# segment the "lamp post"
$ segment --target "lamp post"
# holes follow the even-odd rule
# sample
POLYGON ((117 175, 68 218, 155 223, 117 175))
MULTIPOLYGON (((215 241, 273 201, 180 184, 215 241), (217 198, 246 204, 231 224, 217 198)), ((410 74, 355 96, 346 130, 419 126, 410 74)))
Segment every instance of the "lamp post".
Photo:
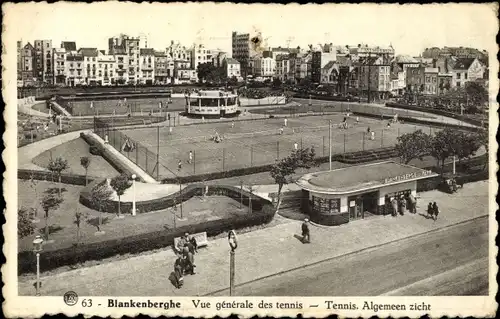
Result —
POLYGON ((135 216, 136 214, 136 179, 137 176, 134 174, 133 173, 131 177, 132 179, 133 196, 132 205, 132 216, 135 216))
POLYGON ((230 230, 228 234, 228 241, 231 249, 230 254, 230 296, 234 296, 234 287, 235 267, 235 251, 237 247, 237 239, 236 234, 234 230, 230 230))
POLYGON ((37 235, 33 241, 33 246, 34 246, 33 250, 36 255, 36 273, 37 277, 36 286, 36 296, 40 296, 40 253, 41 253, 43 249, 42 247, 43 243, 43 239, 41 236, 37 235))

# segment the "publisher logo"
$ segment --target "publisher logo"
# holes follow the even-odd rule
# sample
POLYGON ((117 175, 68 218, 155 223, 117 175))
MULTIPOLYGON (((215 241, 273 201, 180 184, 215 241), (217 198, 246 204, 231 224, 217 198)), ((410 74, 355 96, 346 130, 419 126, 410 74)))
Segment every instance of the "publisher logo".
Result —
POLYGON ((69 291, 64 294, 64 301, 68 306, 72 306, 76 305, 78 300, 78 296, 76 293, 72 291, 69 291))

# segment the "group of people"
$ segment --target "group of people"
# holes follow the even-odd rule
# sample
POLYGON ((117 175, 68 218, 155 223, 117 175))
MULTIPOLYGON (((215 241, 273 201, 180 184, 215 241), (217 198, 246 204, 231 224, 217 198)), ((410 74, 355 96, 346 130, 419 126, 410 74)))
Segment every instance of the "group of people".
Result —
MULTIPOLYGON (((398 197, 396 196, 390 199, 390 204, 392 207, 391 215, 395 217, 399 214, 404 216, 404 212, 408 210, 410 212, 414 214, 416 213, 417 202, 415 197, 411 193, 406 195, 401 195, 398 197)), ((388 205, 388 202, 386 198, 386 202, 388 205)))
POLYGON ((189 233, 185 233, 183 237, 181 237, 176 246, 175 249, 178 256, 174 264, 175 285, 179 290, 183 285, 184 279, 184 275, 188 274, 192 275, 196 274, 195 270, 196 266, 194 262, 194 255, 198 252, 198 248, 196 240, 194 237, 189 235, 189 233))
POLYGON ((433 203, 429 202, 427 209, 427 215, 435 221, 436 221, 438 216, 440 212, 439 208, 436 202, 433 203))

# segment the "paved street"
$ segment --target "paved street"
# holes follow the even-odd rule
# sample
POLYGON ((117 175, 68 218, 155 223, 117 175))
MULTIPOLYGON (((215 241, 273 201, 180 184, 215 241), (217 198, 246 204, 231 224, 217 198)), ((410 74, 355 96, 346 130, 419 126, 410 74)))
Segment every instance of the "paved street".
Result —
MULTIPOLYGON (((398 295, 472 295, 488 293, 488 221, 486 217, 477 220, 393 243, 359 253, 337 258, 307 267, 236 287, 236 295, 243 296, 322 296, 328 295, 339 296, 375 296, 383 294, 398 295)), ((225 290, 215 295, 228 295, 225 290)))
MULTIPOLYGON (((488 215, 488 181, 464 184, 464 189, 453 195, 432 191, 421 193, 418 210, 419 214, 408 214, 395 218, 388 216, 371 218, 333 227, 313 226, 311 230, 313 243, 309 245, 301 243, 296 237, 300 230, 300 221, 290 221, 273 227, 246 233, 238 236, 239 245, 236 257, 236 283, 243 283, 252 281, 324 261, 369 248, 373 248, 452 225, 488 215), (426 203, 432 200, 438 203, 442 212, 437 221, 427 219, 423 216, 426 203)), ((104 262, 98 265, 46 276, 42 275, 42 294, 58 296, 71 289, 81 295, 110 295, 121 296, 134 295, 138 296, 145 295, 157 296, 164 295, 204 295, 229 288, 229 247, 225 238, 210 240, 207 248, 202 248, 196 258, 198 274, 194 276, 186 276, 183 289, 175 289, 169 280, 175 258, 170 249, 111 262, 104 262)), ((434 256, 432 261, 437 268, 436 274, 451 268, 438 266, 447 259, 454 258, 455 251, 446 249, 440 260, 439 254, 434 256)), ((19 289, 21 295, 30 295, 34 293, 34 278, 20 278, 19 289)), ((390 285, 378 293, 383 293, 422 279, 423 274, 411 281, 398 283, 395 287, 390 285)), ((350 267, 347 272, 355 276, 359 269, 350 267)), ((369 268, 372 262, 368 260, 363 267, 369 268)), ((421 248, 436 248, 431 243, 421 248)), ((479 252, 469 249, 469 254, 473 255, 479 252)), ((471 260, 460 259, 464 263, 471 260)))

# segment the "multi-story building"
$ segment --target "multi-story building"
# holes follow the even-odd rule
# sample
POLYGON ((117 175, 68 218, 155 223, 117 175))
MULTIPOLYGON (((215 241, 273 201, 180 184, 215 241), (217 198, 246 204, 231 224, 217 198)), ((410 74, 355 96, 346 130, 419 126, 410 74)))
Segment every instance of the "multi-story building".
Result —
POLYGON ((170 56, 173 60, 178 61, 182 61, 189 62, 189 67, 191 67, 191 50, 182 45, 178 42, 171 41, 171 45, 166 48, 166 54, 170 56))
POLYGON ((385 58, 390 58, 394 57, 395 53, 395 51, 391 44, 389 47, 371 46, 359 44, 356 46, 349 46, 349 54, 352 55, 356 56, 360 58, 366 57, 385 56, 387 57, 385 58))
POLYGON ((55 85, 62 86, 66 85, 66 66, 65 68, 66 61, 66 57, 68 52, 65 48, 61 47, 62 48, 54 48, 53 56, 54 74, 54 78, 53 82, 55 85))
POLYGON ((276 61, 271 57, 263 57, 261 58, 257 58, 254 63, 254 75, 257 77, 267 78, 271 78, 275 75, 276 69, 276 61))
POLYGON ((97 58, 97 84, 104 86, 116 85, 116 75, 117 77, 116 68, 116 63, 115 56, 111 55, 106 55, 104 51, 99 51, 97 58))
POLYGON ((154 72, 155 76, 155 84, 170 84, 173 79, 174 63, 172 59, 163 51, 154 51, 154 57, 155 63, 154 61, 155 68, 154 72))
POLYGON ((252 73, 252 65, 249 61, 253 61, 256 56, 260 56, 260 53, 256 50, 252 41, 249 33, 239 34, 236 32, 232 32, 232 58, 233 58, 240 62, 242 76, 245 77, 252 73))
POLYGON ((438 93, 439 95, 447 93, 452 88, 453 82, 453 77, 452 73, 438 73, 438 93))
POLYGON ((415 94, 419 94, 417 93, 423 94, 425 90, 425 67, 421 66, 418 67, 409 69, 408 69, 406 73, 406 87, 407 91, 412 93, 415 94))
POLYGON ((373 57, 369 56, 360 60, 359 71, 359 88, 362 93, 367 95, 372 99, 385 99, 391 90, 391 74, 390 70, 391 68, 389 60, 384 56, 373 57))
POLYGON ((424 89, 423 94, 430 95, 437 95, 438 93, 438 70, 439 69, 435 68, 424 67, 424 89))
POLYGON ((72 86, 81 85, 85 83, 84 74, 84 57, 79 53, 73 51, 66 54, 66 60, 64 66, 65 66, 66 86, 72 86))
POLYGON ((281 54, 283 55, 277 55, 275 59, 276 61, 276 68, 275 77, 279 79, 280 81, 284 82, 295 79, 294 78, 294 76, 291 76, 290 67, 290 59, 289 55, 281 54))
POLYGON ((476 58, 481 59, 488 58, 488 52, 484 50, 479 50, 474 48, 466 47, 445 47, 443 48, 434 47, 430 48, 426 48, 422 54, 423 58, 429 58, 436 59, 442 57, 448 57, 453 56, 459 58, 476 58))
POLYGON ((456 60, 456 61, 451 71, 452 75, 452 87, 465 87, 465 84, 470 81, 474 81, 478 79, 483 79, 486 68, 486 66, 481 63, 478 58, 460 58, 456 60))
POLYGON ((122 34, 117 37, 109 38, 108 40, 109 54, 117 56, 122 62, 118 61, 118 67, 119 83, 124 82, 130 84, 137 84, 138 82, 140 70, 139 71, 140 49, 140 40, 141 39, 122 34), (123 67, 120 69, 120 64, 123 67))
POLYGON ((239 80, 241 77, 241 68, 240 61, 239 63, 236 59, 230 58, 226 58, 223 63, 223 67, 225 68, 226 74, 228 79, 235 77, 239 80))
POLYGON ((322 78, 322 73, 324 73, 323 68, 330 62, 336 61, 336 52, 334 51, 325 52, 321 51, 316 51, 312 53, 311 68, 311 79, 313 83, 320 83, 322 78))
POLYGON ((35 52, 35 63, 34 68, 35 76, 38 82, 50 85, 53 83, 53 78, 54 74, 53 67, 53 60, 52 53, 53 55, 52 40, 35 40, 34 44, 35 52))
POLYGON ((197 69, 200 64, 208 63, 212 63, 212 52, 208 49, 202 44, 194 44, 192 49, 190 50, 191 58, 191 68, 196 69, 197 69))
POLYGON ((77 51, 83 58, 83 80, 86 85, 97 85, 97 70, 98 64, 97 62, 98 52, 97 48, 81 48, 77 51))
POLYGON ((140 51, 139 68, 139 72, 138 83, 142 84, 151 85, 154 83, 155 75, 155 58, 154 49, 150 48, 141 48, 140 51))
POLYGON ((212 55, 212 64, 216 67, 221 67, 223 63, 224 59, 226 59, 228 56, 226 52, 219 51, 217 52, 213 52, 212 55))
POLYGON ((22 41, 17 41, 17 79, 18 83, 22 86, 22 73, 21 75, 22 67, 22 49, 23 49, 22 45, 22 41))
POLYGON ((116 53, 114 54, 116 69, 116 74, 115 78, 116 80, 116 84, 120 85, 124 85, 128 83, 128 78, 129 78, 128 74, 129 56, 125 53, 116 53))
POLYGON ((20 77, 21 75, 22 86, 31 86, 36 84, 35 71, 35 49, 32 44, 28 42, 27 44, 23 46, 21 53, 21 72, 20 77))

